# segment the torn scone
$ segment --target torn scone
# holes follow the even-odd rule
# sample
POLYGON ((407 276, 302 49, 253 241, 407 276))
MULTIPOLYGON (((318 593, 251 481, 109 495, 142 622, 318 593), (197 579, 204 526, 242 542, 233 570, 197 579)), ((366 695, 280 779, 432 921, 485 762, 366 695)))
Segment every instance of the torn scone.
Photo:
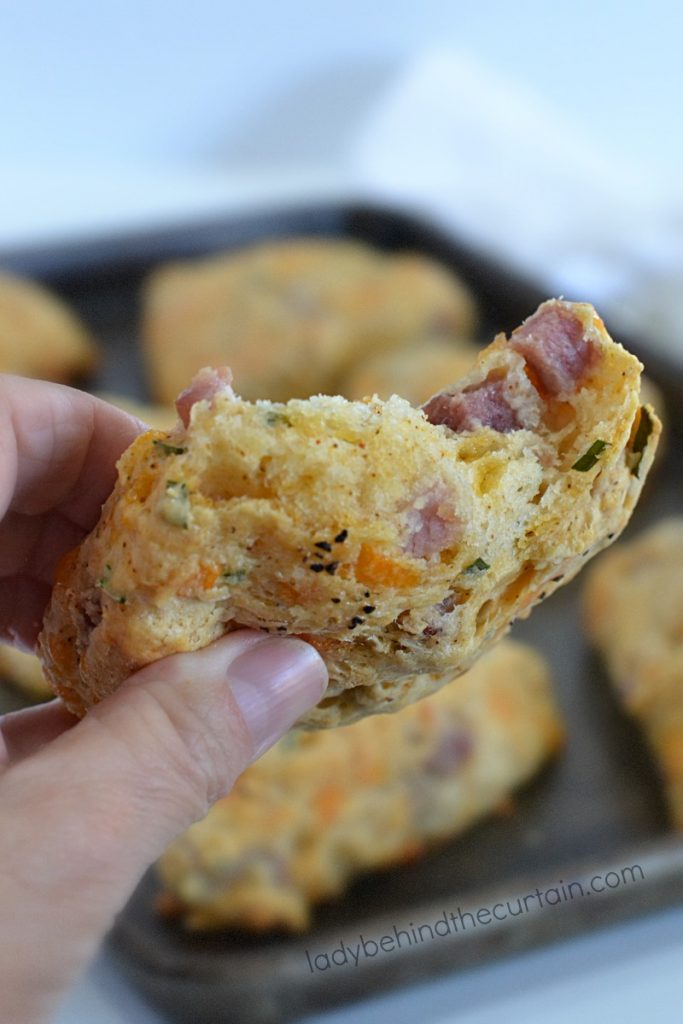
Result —
MULTIPOLYGON (((458 834, 495 808, 557 751, 563 736, 545 662, 533 649, 507 640, 489 653, 458 682, 395 715, 374 716, 339 730, 291 733, 241 775, 232 792, 170 847, 157 865, 164 889, 158 909, 175 915, 190 929, 240 928, 261 931, 273 929, 301 930, 309 925, 312 905, 340 894, 358 873, 414 859, 436 842, 458 834)), ((416 686, 428 689, 431 682, 416 680, 416 686)))
POLYGON ((660 426, 651 410, 639 408, 640 362, 610 339, 591 305, 548 301, 508 339, 500 335, 460 383, 435 396, 420 411, 399 398, 358 402, 323 396, 281 404, 243 401, 233 394, 227 372, 204 371, 177 401, 181 420, 175 432, 142 434, 118 461, 118 482, 93 533, 61 564, 39 644, 46 671, 57 691, 77 714, 112 691, 134 670, 171 652, 199 649, 231 629, 246 626, 304 638, 316 646, 328 665, 330 681, 326 696, 300 723, 312 727, 337 726, 368 714, 398 708, 416 697, 411 679, 426 672, 452 679, 506 632, 511 622, 574 575, 588 558, 616 537, 629 519, 654 453, 660 426))
POLYGON ((603 657, 616 691, 625 708, 641 725, 657 760, 665 783, 672 819, 677 828, 683 829, 683 516, 664 520, 629 543, 620 544, 599 560, 589 575, 584 597, 584 616, 587 632, 603 657))

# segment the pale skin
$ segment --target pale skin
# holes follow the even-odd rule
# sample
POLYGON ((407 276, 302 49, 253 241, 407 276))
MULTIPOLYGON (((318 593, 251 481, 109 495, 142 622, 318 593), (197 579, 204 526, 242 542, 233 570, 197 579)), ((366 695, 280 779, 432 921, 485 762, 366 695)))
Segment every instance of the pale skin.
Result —
MULTIPOLYGON (((3 1014, 15 1024, 49 1022, 62 996, 83 969, 145 870, 176 835, 205 814, 212 801, 227 792, 244 768, 323 695, 327 679, 324 665, 313 649, 297 640, 266 639, 263 634, 241 630, 194 654, 178 654, 146 667, 78 722, 58 700, 0 718, 0 986, 3 1014)), ((91 530, 115 479, 115 460, 144 427, 136 419, 86 394, 63 387, 0 375, 0 640, 32 650, 40 628, 57 562, 91 530)))

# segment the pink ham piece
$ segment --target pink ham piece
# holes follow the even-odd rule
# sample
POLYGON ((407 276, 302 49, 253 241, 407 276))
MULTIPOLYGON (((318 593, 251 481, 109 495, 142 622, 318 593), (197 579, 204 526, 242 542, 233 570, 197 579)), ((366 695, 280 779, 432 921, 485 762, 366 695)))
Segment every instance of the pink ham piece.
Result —
POLYGON ((434 489, 421 498, 409 509, 407 514, 408 534, 403 550, 414 557, 426 557, 451 546, 459 540, 462 534, 462 524, 452 512, 453 499, 441 489, 434 489))
POLYGON ((189 425, 191 409, 195 403, 213 398, 219 394, 228 394, 234 398, 234 393, 231 386, 232 382, 232 371, 226 367, 221 367, 217 369, 205 367, 196 374, 188 388, 181 392, 175 403, 178 414, 185 427, 189 425))
MULTIPOLYGON (((542 398, 552 398, 575 391, 599 357, 598 347, 586 337, 584 323, 568 305, 560 300, 550 300, 541 305, 538 310, 513 332, 509 346, 525 360, 532 383, 542 398)), ((526 427, 523 409, 513 408, 509 401, 504 378, 489 379, 452 393, 446 391, 435 395, 422 407, 427 418, 433 425, 444 425, 455 432, 469 431, 486 426, 503 434, 526 427)))
POLYGON ((538 377, 548 395, 553 396, 573 391, 597 359, 596 347, 584 337, 584 325, 576 315, 556 300, 550 300, 513 332, 510 344, 525 360, 538 377))
POLYGON ((454 774, 470 759, 474 752, 475 746, 473 734, 463 726, 456 725, 442 735, 435 749, 424 765, 425 770, 432 775, 442 776, 454 774))
POLYGON ((489 380, 456 394, 441 393, 433 397, 423 408, 429 422, 435 425, 444 425, 456 432, 472 430, 482 427, 489 427, 503 434, 520 428, 521 425, 514 410, 508 404, 505 397, 503 380, 489 380))

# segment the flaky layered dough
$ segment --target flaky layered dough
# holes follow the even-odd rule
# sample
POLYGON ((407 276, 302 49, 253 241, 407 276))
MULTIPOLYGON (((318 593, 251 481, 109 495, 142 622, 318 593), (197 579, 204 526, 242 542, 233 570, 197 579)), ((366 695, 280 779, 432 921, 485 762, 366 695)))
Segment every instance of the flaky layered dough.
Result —
POLYGON ((171 846, 157 866, 164 888, 159 910, 177 915, 189 929, 235 927, 261 931, 276 928, 300 930, 310 924, 311 905, 340 894, 357 873, 412 860, 436 842, 459 833, 492 810, 557 750, 564 734, 554 702, 547 665, 533 649, 506 640, 486 656, 459 681, 396 715, 375 716, 338 730, 289 734, 241 776, 232 792, 171 846))
POLYGON ((584 617, 587 631, 604 658, 616 691, 625 708, 642 727, 658 764, 665 784, 673 823, 679 829, 683 829, 683 516, 664 520, 629 543, 620 544, 600 560, 589 575, 584 600, 584 617))
POLYGON ((576 574, 588 558, 618 536, 630 516, 653 456, 660 427, 653 412, 639 409, 640 362, 611 340, 591 306, 551 300, 507 340, 501 335, 482 353, 470 375, 417 410, 398 398, 351 403, 337 396, 252 405, 234 396, 224 376, 206 371, 178 401, 181 423, 171 435, 149 432, 138 439, 119 461, 118 481, 95 530, 61 567, 40 639, 40 654, 55 689, 77 714, 116 688, 134 669, 170 653, 198 649, 231 629, 247 626, 308 639, 326 659, 331 681, 324 700, 301 720, 310 727, 336 726, 371 713, 399 707, 417 697, 412 677, 427 673, 453 678, 506 632, 511 622, 576 574))

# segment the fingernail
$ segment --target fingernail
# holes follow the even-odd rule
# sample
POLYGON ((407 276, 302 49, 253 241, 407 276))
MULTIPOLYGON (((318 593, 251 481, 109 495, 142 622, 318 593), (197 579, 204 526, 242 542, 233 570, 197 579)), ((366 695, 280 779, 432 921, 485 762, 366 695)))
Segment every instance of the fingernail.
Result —
POLYGON ((281 737, 298 718, 320 700, 327 684, 327 670, 320 656, 312 646, 294 638, 272 638, 259 643, 239 655, 230 665, 229 674, 230 689, 252 738, 255 759, 281 737))

